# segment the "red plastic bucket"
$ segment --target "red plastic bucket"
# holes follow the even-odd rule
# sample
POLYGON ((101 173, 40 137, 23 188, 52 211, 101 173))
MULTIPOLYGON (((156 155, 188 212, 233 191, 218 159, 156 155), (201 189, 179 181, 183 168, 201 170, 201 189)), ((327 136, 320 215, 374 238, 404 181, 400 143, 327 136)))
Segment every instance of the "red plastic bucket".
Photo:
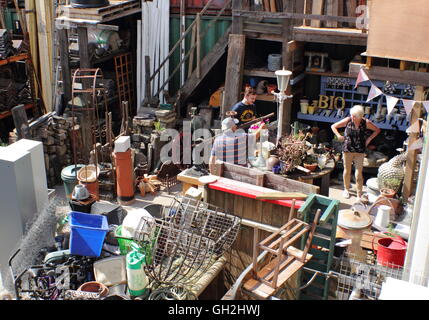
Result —
MULTIPOLYGON (((378 243, 377 262, 380 265, 390 267, 402 267, 404 264, 407 247, 407 242, 397 235, 393 235, 394 237, 381 238, 376 242, 378 243)), ((392 234, 385 232, 384 234, 392 235, 392 234)))

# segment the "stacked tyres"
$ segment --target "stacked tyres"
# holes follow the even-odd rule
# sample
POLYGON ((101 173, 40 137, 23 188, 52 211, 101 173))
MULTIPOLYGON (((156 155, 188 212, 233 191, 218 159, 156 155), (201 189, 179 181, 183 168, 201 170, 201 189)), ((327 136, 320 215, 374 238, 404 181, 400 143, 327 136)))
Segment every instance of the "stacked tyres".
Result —
POLYGON ((96 8, 103 7, 109 5, 109 1, 107 0, 71 0, 71 6, 74 8, 96 8))

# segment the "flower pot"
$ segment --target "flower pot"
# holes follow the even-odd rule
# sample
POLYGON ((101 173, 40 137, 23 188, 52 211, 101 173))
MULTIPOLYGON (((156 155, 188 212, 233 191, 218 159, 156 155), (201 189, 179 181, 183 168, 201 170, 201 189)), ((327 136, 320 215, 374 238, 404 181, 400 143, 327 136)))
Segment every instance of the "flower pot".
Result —
POLYGON ((83 291, 88 292, 99 293, 100 295, 100 297, 104 297, 108 295, 109 291, 109 289, 103 284, 99 282, 95 281, 90 281, 92 282, 87 282, 81 285, 78 289, 78 291, 83 291))
POLYGON ((381 195, 387 198, 394 198, 394 197, 396 193, 393 189, 386 188, 382 188, 380 191, 381 195))
POLYGON ((311 171, 312 172, 313 172, 317 169, 318 165, 317 163, 310 164, 306 164, 305 162, 304 167, 305 168, 311 171))

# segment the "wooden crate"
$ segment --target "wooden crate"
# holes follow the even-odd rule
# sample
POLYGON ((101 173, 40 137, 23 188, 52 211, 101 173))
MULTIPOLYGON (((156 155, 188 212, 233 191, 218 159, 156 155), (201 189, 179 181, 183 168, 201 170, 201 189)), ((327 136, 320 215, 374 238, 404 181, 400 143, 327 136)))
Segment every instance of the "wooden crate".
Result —
POLYGON ((110 0, 110 5, 104 7, 98 8, 74 8, 70 5, 65 5, 61 7, 61 16, 67 17, 71 19, 78 19, 89 20, 104 21, 107 19, 120 15, 126 12, 131 10, 140 9, 140 1, 136 0, 110 0))
MULTIPOLYGON (((326 273, 331 269, 333 262, 333 256, 335 243, 339 206, 340 202, 326 197, 314 194, 309 197, 305 203, 301 207, 298 212, 298 217, 308 223, 313 221, 317 209, 322 209, 322 214, 315 232, 311 248, 308 252, 314 256, 304 267, 326 273)), ((300 291, 299 298, 304 300, 313 299, 327 299, 329 291, 329 281, 323 276, 317 276, 314 282, 306 288, 300 291)), ((315 274, 302 269, 301 274, 301 285, 306 284, 312 277, 315 274)), ((304 238, 300 246, 303 248, 306 242, 304 238)))
POLYGON ((299 192, 307 194, 320 193, 320 187, 291 179, 289 179, 271 172, 262 171, 257 169, 243 167, 241 166, 223 162, 219 167, 219 176, 234 180, 272 189, 277 191, 286 192, 299 192))

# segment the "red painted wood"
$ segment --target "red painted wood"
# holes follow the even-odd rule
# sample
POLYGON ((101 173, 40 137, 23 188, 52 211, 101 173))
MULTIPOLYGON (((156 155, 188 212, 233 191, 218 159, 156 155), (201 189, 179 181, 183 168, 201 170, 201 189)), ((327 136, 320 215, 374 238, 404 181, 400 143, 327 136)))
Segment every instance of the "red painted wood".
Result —
MULTIPOLYGON (((241 182, 221 177, 216 182, 209 184, 208 188, 215 190, 221 191, 249 198, 254 199, 259 195, 268 192, 274 192, 275 190, 263 187, 261 187, 241 182)), ((283 206, 290 207, 292 206, 292 200, 259 200, 283 206)), ((295 208, 298 209, 306 202, 301 200, 296 200, 295 204, 295 208)))

